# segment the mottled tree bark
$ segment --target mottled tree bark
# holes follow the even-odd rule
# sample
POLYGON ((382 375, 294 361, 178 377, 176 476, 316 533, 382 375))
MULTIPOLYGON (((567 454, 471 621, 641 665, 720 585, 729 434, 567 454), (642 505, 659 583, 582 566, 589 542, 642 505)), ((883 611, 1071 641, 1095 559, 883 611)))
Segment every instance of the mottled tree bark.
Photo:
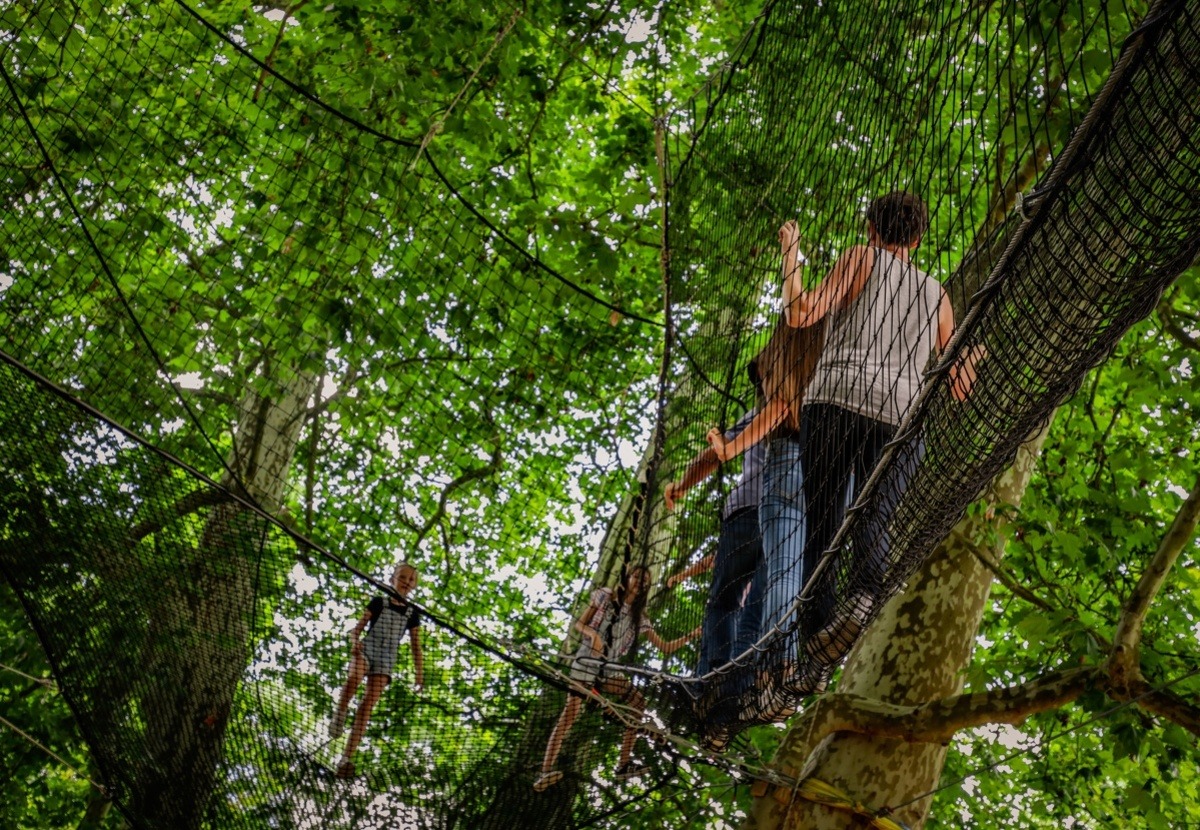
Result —
MULTIPOLYGON (((994 575, 972 549, 984 548, 994 562, 1003 557, 1004 514, 989 512, 964 519, 909 583, 909 589, 889 602, 849 655, 837 694, 868 698, 896 706, 909 707, 959 694, 994 575)), ((810 722, 803 721, 789 731, 773 765, 790 776, 816 778, 838 788, 872 809, 898 805, 893 817, 911 827, 920 827, 928 812, 932 798, 922 795, 937 785, 947 750, 942 743, 919 742, 839 731, 811 744, 810 722)), ((856 826, 852 815, 774 790, 756 799, 747 827, 757 830, 831 830, 856 826)), ((992 498, 996 504, 1018 505, 1032 473, 1044 434, 1023 447, 1013 467, 995 484, 992 498)))

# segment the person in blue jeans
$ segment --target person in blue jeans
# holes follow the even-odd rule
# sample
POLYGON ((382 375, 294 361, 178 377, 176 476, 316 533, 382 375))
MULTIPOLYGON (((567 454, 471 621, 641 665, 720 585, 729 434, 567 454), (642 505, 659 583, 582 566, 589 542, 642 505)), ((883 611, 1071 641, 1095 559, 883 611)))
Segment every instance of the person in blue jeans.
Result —
MULTIPOLYGON (((717 457, 724 462, 754 448, 765 450, 758 514, 764 556, 754 580, 760 587, 762 598, 758 636, 787 632, 793 615, 789 612, 804 582, 805 507, 799 433, 799 415, 806 387, 821 352, 823 336, 820 326, 794 330, 781 321, 755 362, 762 384, 765 402, 753 420, 730 441, 717 429, 709 431, 708 440, 717 457)), ((762 669, 791 670, 790 647, 775 644, 767 647, 774 660, 757 662, 762 669)), ((757 683, 767 696, 772 696, 771 682, 764 676, 757 683)), ((756 706, 761 711, 778 709, 769 700, 756 706)), ((787 714, 782 708, 775 715, 787 714)))
MULTIPOLYGON (((668 578, 667 585, 671 589, 683 580, 712 569, 713 576, 703 618, 700 652, 697 674, 702 677, 750 649, 758 638, 760 611, 761 583, 754 579, 761 566, 762 550, 758 513, 763 457, 763 448, 753 448, 745 454, 741 475, 724 502, 716 552, 668 578)), ((681 478, 668 484, 663 495, 668 509, 674 510, 676 500, 718 468, 720 461, 714 451, 709 447, 690 462, 681 478)), ((723 434, 732 442, 752 421, 758 410, 752 410, 723 434)), ((752 362, 749 370, 753 381, 755 376, 752 362)))

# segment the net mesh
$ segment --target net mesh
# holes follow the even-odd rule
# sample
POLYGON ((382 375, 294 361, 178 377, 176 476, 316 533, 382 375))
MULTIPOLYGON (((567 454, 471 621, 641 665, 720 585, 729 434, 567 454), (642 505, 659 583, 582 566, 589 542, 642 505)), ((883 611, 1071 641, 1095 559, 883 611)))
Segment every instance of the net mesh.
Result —
MULTIPOLYGON (((911 255, 918 269, 948 275, 942 286, 959 324, 938 359, 939 298, 901 286, 863 288, 874 304, 833 310, 825 335, 825 354, 800 404, 799 424, 781 426, 769 443, 759 516, 765 565, 750 581, 763 581, 763 607, 754 645, 689 691, 706 729, 715 734, 779 715, 819 688, 887 597, 897 592, 973 501, 1135 321, 1149 315, 1162 291, 1197 255, 1190 187, 1197 168, 1190 131, 1195 115, 1166 103, 1192 76, 1187 9, 1163 6, 1118 44, 1108 18, 1080 19, 1069 6, 1056 6, 1057 18, 1014 20, 990 52, 975 40, 995 9, 947 10, 941 20, 891 11, 906 23, 899 31, 855 30, 820 7, 775 13, 747 46, 747 66, 720 86, 719 117, 699 108, 686 116, 706 126, 675 175, 671 245, 678 314, 690 324, 680 335, 706 376, 725 380, 682 395, 689 410, 671 448, 678 459, 700 437, 689 422, 730 425, 738 406, 720 390, 751 386, 740 374, 749 359, 775 360, 777 340, 811 338, 772 321, 780 257, 773 230, 798 212, 799 235, 820 278, 851 243, 863 243, 865 199, 893 190, 925 194, 931 226, 911 255), (817 67, 878 61, 882 55, 900 62, 910 79, 906 89, 868 72, 853 75, 851 90, 829 84, 817 67), (916 395, 878 384, 896 354, 925 375, 916 395), (1120 44, 1122 59, 1102 87, 1074 62, 1120 44), (1077 54, 1046 33, 1066 24, 1086 47, 1077 54), (783 114, 801 108, 835 124, 834 134, 783 114), (978 375, 967 396, 953 392, 965 360, 978 375), (872 335, 857 351, 846 350, 839 327, 872 335), (1025 50, 1036 61, 1029 74, 1013 73, 1025 50), (1163 143, 1139 162, 1134 153, 1161 138, 1163 143), (913 341, 911 319, 932 357, 913 341), (735 192, 727 183, 745 178, 752 186, 735 192), (1071 137, 1050 163, 1046 151, 1071 137), (938 89, 937 102, 924 98, 921 89, 938 89), (771 468, 803 467, 805 477, 771 468), (781 78, 797 94, 780 96, 781 78), (776 29, 801 36, 770 38, 776 29)), ((912 275, 903 258, 875 247, 876 268, 912 275)), ((682 537, 696 540, 706 527, 686 529, 682 537)))
MULTIPOLYGON (((134 826, 526 826, 531 809, 548 828, 616 825, 635 808, 651 823, 656 793, 762 767, 740 732, 802 702, 853 644, 854 625, 811 645, 833 618, 870 620, 990 480, 1197 253, 1199 6, 1184 1, 1125 7, 1061 3, 1027 16, 1019 4, 884 4, 875 17, 828 6, 768 5, 698 93, 668 95, 669 114, 655 121, 614 110, 594 121, 610 145, 588 184, 602 189, 658 147, 667 203, 663 277, 648 278, 626 226, 638 206, 586 218, 565 200, 551 212, 523 205, 504 140, 485 171, 465 161, 480 122, 508 140, 537 131, 541 99, 593 101, 613 85, 573 52, 550 85, 544 67, 523 63, 523 47, 552 33, 568 48, 611 62, 624 35, 608 18, 578 14, 553 22, 503 9, 469 27, 433 122, 413 131, 356 73, 324 75, 279 48, 290 24, 251 8, 161 2, 134 9, 32 4, 3 12, 4 259, 0 265, 2 490, 0 567, 28 613, 116 805, 134 826), (944 284, 959 326, 878 445, 879 465, 860 464, 839 500, 854 506, 831 539, 811 545, 810 516, 781 509, 761 549, 733 547, 719 516, 732 479, 719 469, 672 513, 661 501, 715 425, 727 426, 755 405, 745 366, 767 344, 802 335, 778 324, 779 223, 796 219, 810 288, 863 233, 867 199, 898 188, 924 195, 932 220, 912 261, 944 284), (346 737, 330 738, 329 723, 350 659, 345 635, 373 595, 385 594, 397 558, 418 566, 424 691, 409 647, 371 718, 349 782, 334 778, 346 737), (649 566, 652 586, 640 613, 671 658, 616 624, 637 565, 649 566), (577 617, 614 619, 600 631, 607 656, 571 662, 579 637, 561 630, 577 617), (666 590, 666 576, 710 553, 717 558, 711 592, 699 580, 666 590), (618 780, 621 740, 637 727, 638 781, 618 780), (950 394, 957 361, 983 355, 969 397, 950 394), (538 793, 531 786, 556 740, 563 780, 538 793), (571 730, 554 731, 571 691, 586 702, 571 730)), ((300 20, 372 59, 369 28, 404 32, 412 21, 337 11, 300 20)), ((569 129, 537 136, 542 186, 597 149, 569 129)), ((838 466, 802 440, 810 431, 796 411, 762 446, 768 465, 802 444, 805 468, 838 466)), ((884 353, 912 353, 880 335, 884 353)))

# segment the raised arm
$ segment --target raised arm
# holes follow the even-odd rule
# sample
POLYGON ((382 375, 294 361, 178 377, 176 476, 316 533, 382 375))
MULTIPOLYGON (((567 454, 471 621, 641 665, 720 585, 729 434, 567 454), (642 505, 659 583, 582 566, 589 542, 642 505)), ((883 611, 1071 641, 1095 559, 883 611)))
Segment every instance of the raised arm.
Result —
POLYGON ((668 588, 673 588, 686 579, 705 573, 713 568, 715 560, 715 554, 708 554, 700 560, 688 566, 667 578, 666 584, 668 588))
POLYGON ((664 499, 668 510, 674 510, 676 500, 682 498, 687 491, 710 475, 716 470, 720 462, 712 448, 707 448, 697 455, 688 465, 681 479, 668 483, 664 491, 664 499))
POLYGON ((726 440, 724 433, 719 428, 712 428, 706 437, 716 457, 723 462, 731 460, 757 444, 770 434, 788 414, 788 406, 784 401, 772 400, 767 403, 756 415, 752 421, 731 440, 726 440))
POLYGON ((802 273, 802 267, 799 262, 799 235, 797 223, 793 220, 788 220, 781 227, 779 232, 782 257, 782 293, 784 313, 786 318, 789 309, 799 296, 805 294, 801 279, 802 273))
MULTIPOLYGON (((803 291, 799 278, 799 269, 794 268, 790 274, 786 273, 783 288, 783 309, 785 321, 794 328, 806 327, 821 322, 832 310, 857 297, 864 287, 874 265, 875 250, 867 246, 853 246, 844 252, 818 286, 810 291, 803 291)), ((788 257, 785 252, 785 268, 788 257)))

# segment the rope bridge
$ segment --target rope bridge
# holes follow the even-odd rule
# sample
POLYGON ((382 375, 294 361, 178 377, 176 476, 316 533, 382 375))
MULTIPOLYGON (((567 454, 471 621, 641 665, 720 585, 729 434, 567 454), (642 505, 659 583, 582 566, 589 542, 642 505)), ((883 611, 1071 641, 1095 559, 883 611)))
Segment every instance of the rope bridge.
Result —
MULTIPOLYGON (((709 774, 772 777, 737 733, 797 705, 853 642, 841 636, 818 662, 807 644, 830 617, 853 613, 854 587, 878 581, 873 611, 902 585, 980 491, 1200 251, 1197 139, 1200 3, 1162 2, 1149 9, 1058 10, 1021 20, 1013 3, 920 8, 889 2, 870 15, 770 3, 701 89, 676 96, 658 126, 611 119, 647 157, 657 142, 668 209, 661 281, 635 271, 645 263, 563 207, 547 218, 505 205, 519 189, 502 145, 486 172, 464 163, 472 119, 537 139, 543 164, 569 163, 580 136, 537 133, 544 102, 599 95, 608 84, 588 61, 621 39, 605 18, 578 20, 556 84, 506 99, 509 126, 499 125, 490 91, 508 77, 540 78, 515 47, 553 23, 502 9, 446 83, 439 133, 392 118, 379 90, 345 88, 279 48, 290 24, 233 5, 214 10, 163 0, 138 13, 35 4, 6 12, 3 57, 4 260, 0 260, 0 454, 0 568, 26 608, 113 799, 134 827, 358 826, 363 820, 416 827, 522 827, 534 809, 547 826, 589 827, 645 807, 647 793, 697 785, 709 774), (659 581, 714 544, 726 477, 696 491, 672 514, 662 509, 662 487, 682 474, 710 426, 731 424, 753 401, 745 367, 777 328, 780 223, 797 219, 809 288, 863 232, 863 199, 898 188, 924 195, 932 221, 912 260, 946 286, 958 324, 874 467, 855 480, 846 521, 822 550, 806 550, 807 572, 758 582, 790 600, 747 649, 694 674, 695 644, 660 663, 644 644, 613 669, 645 697, 644 710, 599 697, 599 708, 644 731, 638 753, 650 769, 634 784, 611 775, 617 737, 597 716, 585 715, 562 743, 563 782, 541 793, 530 788, 571 679, 558 639, 583 584, 614 585, 641 564, 659 581), (426 692, 414 693, 408 656, 375 713, 352 782, 334 779, 340 745, 326 730, 347 658, 344 633, 399 557, 421 570, 426 692), (890 547, 883 579, 867 572, 863 529, 884 526, 890 547), (949 391, 955 361, 985 353, 965 401, 949 391)), ((654 588, 645 613, 668 640, 704 621, 703 597, 654 588)), ((362 43, 366 22, 349 14, 310 23, 362 43)), ((635 151, 622 143, 607 161, 619 177, 635 151)))

